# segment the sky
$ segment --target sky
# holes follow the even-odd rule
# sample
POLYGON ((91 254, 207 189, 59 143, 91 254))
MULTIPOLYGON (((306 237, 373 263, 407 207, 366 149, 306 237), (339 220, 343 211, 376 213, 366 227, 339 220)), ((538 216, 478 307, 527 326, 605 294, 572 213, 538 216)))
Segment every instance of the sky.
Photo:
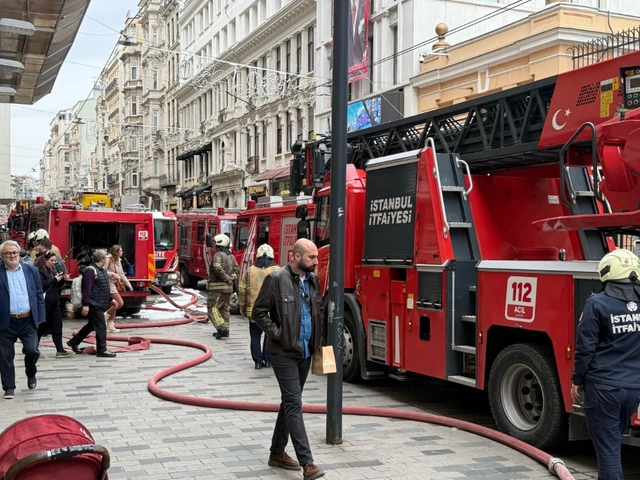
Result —
POLYGON ((11 152, 12 160, 11 175, 36 175, 33 170, 41 160, 45 144, 49 137, 49 123, 58 111, 73 107, 76 102, 86 99, 119 37, 118 31, 123 29, 128 10, 134 14, 138 11, 137 0, 92 0, 70 51, 61 67, 51 93, 41 99, 33 105, 11 105, 11 152))

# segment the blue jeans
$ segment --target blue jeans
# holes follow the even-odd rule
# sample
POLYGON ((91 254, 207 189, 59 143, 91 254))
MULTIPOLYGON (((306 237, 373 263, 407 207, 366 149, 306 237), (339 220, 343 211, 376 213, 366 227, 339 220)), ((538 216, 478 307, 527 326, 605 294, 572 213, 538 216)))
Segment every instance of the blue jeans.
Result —
POLYGON ((621 445, 623 433, 627 429, 632 415, 636 410, 640 402, 640 389, 629 389, 588 382, 585 382, 584 391, 584 407, 587 424, 596 452, 598 467, 598 480, 623 480, 623 475, 621 461, 621 445))
POLYGON ((15 381, 15 369, 14 365, 15 349, 15 343, 17 339, 21 340, 23 346, 22 351, 24 355, 25 372, 27 377, 32 377, 36 375, 37 371, 36 364, 40 354, 38 347, 38 340, 37 331, 33 319, 30 315, 29 317, 21 319, 10 319, 9 326, 6 330, 0 331, 0 372, 2 387, 4 391, 16 388, 15 381))
POLYGON ((270 356, 272 368, 279 384, 281 392, 281 402, 274 430, 270 452, 275 453, 284 452, 290 435, 294 447, 298 462, 303 466, 314 461, 312 456, 304 424, 302 410, 302 391, 308 375, 311 363, 311 357, 301 360, 282 355, 275 355, 270 356))
POLYGON ((262 361, 269 362, 269 356, 268 352, 266 348, 266 335, 265 335, 261 347, 261 339, 263 332, 259 326, 253 322, 249 322, 250 328, 250 349, 252 358, 254 362, 260 362, 262 361))

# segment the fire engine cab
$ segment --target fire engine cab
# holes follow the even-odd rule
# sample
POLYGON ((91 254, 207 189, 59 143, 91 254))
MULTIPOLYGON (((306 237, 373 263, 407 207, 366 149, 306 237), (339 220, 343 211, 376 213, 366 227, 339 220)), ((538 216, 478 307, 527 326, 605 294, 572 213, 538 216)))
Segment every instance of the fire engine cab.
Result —
POLYGON ((170 293, 173 285, 177 284, 179 279, 178 266, 179 262, 178 255, 178 237, 177 218, 175 213, 170 211, 164 211, 160 212, 152 212, 153 220, 155 257, 156 285, 160 287, 164 293, 170 293))
MULTIPOLYGON (((640 235, 640 109, 630 111, 640 90, 640 51, 417 116, 351 133, 348 138, 353 163, 347 164, 344 333, 344 379, 350 381, 388 376, 405 380, 412 374, 425 375, 487 391, 494 419, 500 430, 542 449, 585 436, 582 404, 573 404, 570 395, 576 328, 587 296, 601 287, 596 269, 599 259, 617 245, 631 247, 640 235)), ((313 238, 319 249, 319 278, 327 294, 331 196, 329 162, 318 161, 317 153, 298 158, 306 165, 291 165, 305 176, 297 186, 315 186, 315 225, 313 238), (324 183, 313 181, 324 175, 324 183)), ((640 427, 635 415, 630 428, 640 427)), ((633 444, 633 434, 624 440, 633 444)))
POLYGON ((78 275, 78 265, 90 263, 92 250, 100 248, 108 250, 115 244, 121 245, 124 253, 123 267, 134 290, 121 292, 124 303, 123 307, 117 311, 119 315, 139 313, 149 294, 148 284, 155 279, 154 241, 153 220, 150 212, 121 212, 110 210, 81 210, 82 206, 73 202, 55 202, 35 205, 29 211, 29 228, 27 233, 42 228, 48 231, 51 241, 59 248, 68 272, 74 277, 78 275))
POLYGON ((212 241, 213 237, 220 233, 227 234, 233 242, 237 212, 221 207, 215 209, 199 209, 195 212, 181 213, 177 214, 178 230, 179 234, 178 239, 179 268, 180 282, 184 288, 195 288, 198 281, 208 278, 208 268, 215 252, 215 246, 212 241))

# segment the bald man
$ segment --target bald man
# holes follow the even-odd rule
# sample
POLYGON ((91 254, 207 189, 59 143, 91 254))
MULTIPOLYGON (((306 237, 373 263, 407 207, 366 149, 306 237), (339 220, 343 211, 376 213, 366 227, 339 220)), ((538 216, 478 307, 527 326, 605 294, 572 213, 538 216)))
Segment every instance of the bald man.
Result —
POLYGON ((252 319, 267 335, 267 345, 272 367, 281 391, 281 401, 270 449, 268 465, 291 470, 300 470, 303 466, 303 479, 312 480, 325 476, 324 471, 314 464, 302 415, 302 391, 309 372, 313 352, 323 344, 323 328, 322 297, 317 276, 313 273, 318 264, 318 250, 314 243, 307 239, 300 239, 293 245, 293 259, 289 264, 273 272, 266 277, 252 310, 252 319), (285 451, 290 435, 298 461, 291 458, 285 451))

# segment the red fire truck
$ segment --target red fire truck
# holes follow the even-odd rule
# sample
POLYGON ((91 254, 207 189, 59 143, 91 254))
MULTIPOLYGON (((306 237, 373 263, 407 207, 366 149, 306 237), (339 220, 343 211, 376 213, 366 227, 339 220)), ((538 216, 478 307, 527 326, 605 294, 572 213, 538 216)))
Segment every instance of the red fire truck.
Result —
POLYGON ((195 212, 181 213, 177 214, 178 230, 178 238, 179 272, 181 285, 186 288, 194 288, 199 280, 207 278, 209 265, 214 253, 215 247, 211 241, 207 243, 207 238, 211 239, 219 233, 225 233, 233 240, 235 229, 237 212, 232 212, 222 207, 216 209, 200 209, 195 212))
POLYGON ((164 211, 160 212, 152 212, 154 229, 156 284, 167 294, 171 292, 172 286, 177 284, 179 279, 178 266, 179 262, 178 253, 178 237, 177 218, 175 213, 170 211, 164 211))
POLYGON ((137 314, 149 294, 149 282, 155 280, 155 272, 153 218, 150 212, 119 212, 108 209, 102 210, 82 210, 81 205, 70 202, 34 205, 29 211, 29 232, 42 228, 48 230, 51 241, 59 248, 69 274, 74 277, 78 275, 78 264, 88 264, 91 260, 91 252, 98 248, 108 249, 115 244, 122 245, 124 253, 124 267, 134 290, 121 293, 124 303, 118 314, 137 314))
POLYGON ((35 201, 31 200, 17 201, 14 209, 11 211, 7 220, 7 229, 9 232, 10 239, 17 241, 22 248, 26 247, 26 242, 27 232, 29 225, 29 213, 32 206, 44 203, 44 197, 37 197, 35 201))
MULTIPOLYGON (((632 246, 640 233, 640 159, 640 110, 626 111, 640 105, 640 52, 636 52, 553 77, 427 113, 353 133, 348 137, 353 163, 347 166, 346 211, 344 350, 344 379, 350 381, 388 376, 404 379, 411 374, 427 375, 487 391, 496 425, 504 432, 542 448, 587 436, 580 404, 573 405, 570 395, 575 329, 587 296, 601 287, 596 269, 598 260, 616 245, 632 246)), ((329 247, 330 175, 315 155, 294 168, 305 175, 296 185, 314 186, 314 178, 325 177, 322 184, 315 183, 315 241, 319 248, 319 277, 327 292, 329 247)), ((640 421, 633 417, 627 443, 632 443, 640 421)))

